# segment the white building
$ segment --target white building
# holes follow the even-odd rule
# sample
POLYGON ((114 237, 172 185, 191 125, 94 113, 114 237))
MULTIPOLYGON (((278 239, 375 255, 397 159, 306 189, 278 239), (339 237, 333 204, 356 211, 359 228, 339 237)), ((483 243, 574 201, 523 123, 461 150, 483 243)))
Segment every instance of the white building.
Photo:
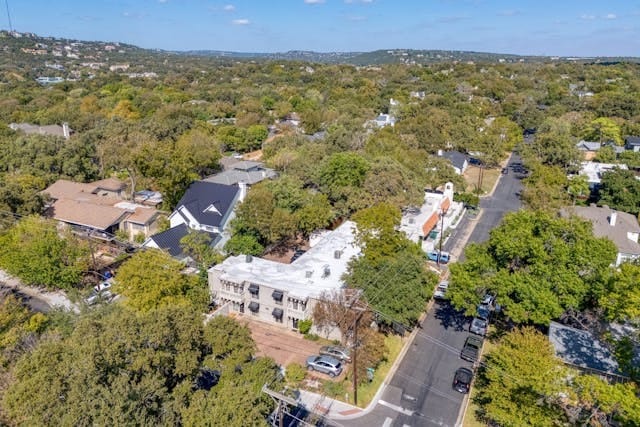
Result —
MULTIPOLYGON (((208 281, 212 297, 220 304, 228 304, 230 312, 242 313, 260 320, 280 325, 289 329, 297 329, 299 321, 311 318, 314 306, 323 293, 339 290, 345 287, 342 277, 346 272, 350 260, 361 253, 360 248, 356 246, 354 238, 355 223, 347 221, 333 231, 324 234, 316 244, 289 265, 246 255, 233 256, 208 270, 208 281)), ((339 332, 336 327, 329 330, 318 330, 314 327, 313 331, 329 338, 339 338, 339 332)))
POLYGON ((589 186, 592 190, 596 188, 600 185, 602 176, 606 172, 611 171, 617 168, 624 170, 628 170, 627 165, 623 164, 614 164, 593 162, 589 161, 581 162, 581 168, 579 174, 586 176, 589 186))
POLYGON ((464 211, 464 204, 460 202, 454 202, 453 199, 454 188, 452 183, 447 183, 443 192, 432 192, 426 191, 423 204, 420 208, 409 209, 404 212, 401 220, 400 231, 404 232, 409 239, 417 243, 421 243, 423 251, 428 252, 438 249, 441 234, 455 227, 461 218, 464 211))

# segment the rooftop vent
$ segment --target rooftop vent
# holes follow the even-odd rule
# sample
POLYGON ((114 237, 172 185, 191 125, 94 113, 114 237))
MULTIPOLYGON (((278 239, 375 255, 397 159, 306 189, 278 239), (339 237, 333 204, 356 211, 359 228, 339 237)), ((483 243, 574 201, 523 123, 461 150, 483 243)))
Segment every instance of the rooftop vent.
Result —
POLYGON ((248 253, 245 257, 245 261, 248 263, 251 263, 253 258, 253 256, 249 254, 248 253))
POLYGON ((327 264, 326 263, 323 267, 323 273, 322 277, 325 278, 329 276, 330 274, 330 266, 327 264))
POLYGON ((342 251, 340 250, 335 250, 334 253, 334 258, 336 259, 340 259, 342 254, 342 251))
POLYGON ((311 278, 313 273, 313 271, 311 270, 307 270, 305 273, 305 277, 307 278, 311 278))

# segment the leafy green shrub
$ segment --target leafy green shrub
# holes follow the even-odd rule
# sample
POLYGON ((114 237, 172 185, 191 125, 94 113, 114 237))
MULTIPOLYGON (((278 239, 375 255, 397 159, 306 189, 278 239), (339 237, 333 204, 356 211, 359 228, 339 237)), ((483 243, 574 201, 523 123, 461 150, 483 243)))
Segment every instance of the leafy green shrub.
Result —
POLYGON ((304 335, 308 334, 312 326, 312 320, 310 319, 305 319, 307 320, 302 320, 298 322, 298 328, 300 333, 304 335))
POLYGON ((321 338, 316 334, 309 333, 305 334, 304 333, 304 338, 309 340, 312 341, 317 341, 321 338))
POLYGON ((286 371, 286 378, 289 384, 293 385, 297 385, 304 380, 305 376, 306 376, 306 372, 305 368, 301 365, 297 363, 292 363, 287 366, 286 371))

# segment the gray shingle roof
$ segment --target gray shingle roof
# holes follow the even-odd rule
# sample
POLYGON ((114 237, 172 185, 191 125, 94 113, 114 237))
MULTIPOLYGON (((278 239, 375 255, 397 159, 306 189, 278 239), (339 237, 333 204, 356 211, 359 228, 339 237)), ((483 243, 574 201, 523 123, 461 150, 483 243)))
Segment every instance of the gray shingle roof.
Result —
MULTIPOLYGON (((181 239, 189 233, 189 230, 186 224, 181 224, 165 231, 151 236, 150 239, 154 241, 159 248, 167 251, 171 256, 176 257, 180 256, 183 252, 180 243, 181 239)), ((211 246, 213 246, 220 240, 221 236, 216 233, 207 233, 211 238, 211 246)))
POLYGON ((607 207, 587 206, 575 206, 573 209, 578 216, 590 221, 593 225, 593 229, 595 237, 606 237, 613 241, 620 253, 631 254, 640 254, 640 244, 628 238, 628 233, 640 233, 640 226, 636 217, 630 214, 618 211, 616 214, 615 226, 610 225, 610 217, 613 211, 607 207))
POLYGON ((566 362, 575 365, 611 373, 621 374, 619 367, 617 362, 607 347, 589 332, 580 330, 566 326, 556 322, 551 322, 549 328, 549 339, 555 350, 556 355, 566 362))
POLYGON ((446 151, 442 153, 442 157, 448 159, 454 167, 462 171, 464 169, 464 165, 467 160, 467 156, 461 152, 455 151, 446 151))
POLYGON ((216 227, 223 226, 222 221, 234 207, 234 203, 240 190, 237 185, 227 185, 203 181, 195 181, 189 187, 181 199, 176 206, 176 212, 183 206, 187 209, 192 216, 201 224, 216 227))

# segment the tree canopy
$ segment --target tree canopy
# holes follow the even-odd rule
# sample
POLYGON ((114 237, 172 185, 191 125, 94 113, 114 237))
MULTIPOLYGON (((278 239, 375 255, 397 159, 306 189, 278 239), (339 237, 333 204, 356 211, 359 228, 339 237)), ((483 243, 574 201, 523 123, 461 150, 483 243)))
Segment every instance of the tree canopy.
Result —
POLYGON ((135 253, 131 258, 124 262, 118 270, 114 291, 123 296, 123 304, 138 311, 144 312, 161 307, 168 306, 186 307, 191 306, 203 309, 208 302, 208 289, 196 276, 183 273, 185 265, 161 250, 150 249, 135 253))
POLYGON ((568 309, 580 309, 593 304, 604 291, 604 286, 609 274, 609 267, 615 260, 616 248, 610 240, 594 237, 591 224, 574 216, 567 218, 560 218, 538 211, 521 211, 506 215, 501 225, 491 231, 489 241, 483 244, 473 244, 467 247, 464 261, 451 265, 449 296, 453 305, 474 315, 476 306, 486 292, 496 295, 496 301, 504 307, 504 312, 513 322, 546 325, 568 309))
POLYGON ((277 372, 275 364, 268 359, 251 360, 254 349, 248 330, 229 319, 217 317, 204 327, 200 313, 175 307, 167 307, 142 314, 116 307, 110 307, 105 311, 95 311, 79 319, 69 337, 52 336, 20 360, 13 371, 16 379, 5 392, 3 404, 10 419, 19 425, 52 425, 135 424, 139 425, 196 424, 216 425, 221 419, 229 426, 259 425, 272 409, 272 401, 260 391, 263 384, 274 379, 277 372), (198 386, 197 378, 206 370, 217 370, 219 380, 217 384, 209 384, 210 390, 198 386))

